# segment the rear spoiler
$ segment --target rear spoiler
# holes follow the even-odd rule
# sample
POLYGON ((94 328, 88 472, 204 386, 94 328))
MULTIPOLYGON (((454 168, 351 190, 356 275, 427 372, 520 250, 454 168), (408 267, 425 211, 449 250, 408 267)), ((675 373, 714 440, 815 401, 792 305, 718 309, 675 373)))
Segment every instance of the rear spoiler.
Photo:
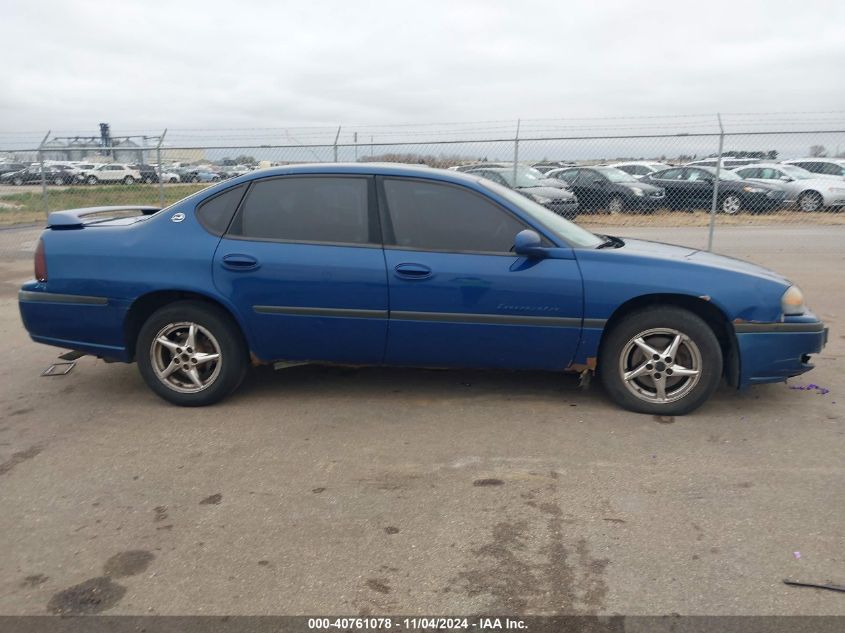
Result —
POLYGON ((122 217, 130 217, 134 215, 150 215, 160 211, 159 207, 133 205, 129 206, 106 206, 81 208, 51 212, 48 217, 48 227, 55 229, 76 229, 84 227, 85 225, 122 217))

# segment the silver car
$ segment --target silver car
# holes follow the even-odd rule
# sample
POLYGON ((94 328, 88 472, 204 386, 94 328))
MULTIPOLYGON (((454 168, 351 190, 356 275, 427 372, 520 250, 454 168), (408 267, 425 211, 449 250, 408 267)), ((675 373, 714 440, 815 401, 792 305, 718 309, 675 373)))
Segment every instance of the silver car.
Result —
POLYGON ((793 164, 758 163, 738 168, 733 172, 745 179, 778 185, 786 191, 788 200, 796 200, 800 209, 808 212, 817 211, 824 207, 840 207, 845 206, 845 182, 827 177, 821 177, 793 164))

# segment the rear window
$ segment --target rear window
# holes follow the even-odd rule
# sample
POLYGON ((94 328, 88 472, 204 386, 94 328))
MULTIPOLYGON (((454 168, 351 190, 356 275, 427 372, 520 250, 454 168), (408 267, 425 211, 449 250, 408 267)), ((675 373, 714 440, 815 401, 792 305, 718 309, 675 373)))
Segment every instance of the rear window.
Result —
POLYGON ((215 235, 224 235, 246 189, 246 185, 242 184, 227 190, 215 196, 209 200, 201 204, 197 211, 197 217, 204 228, 215 235))

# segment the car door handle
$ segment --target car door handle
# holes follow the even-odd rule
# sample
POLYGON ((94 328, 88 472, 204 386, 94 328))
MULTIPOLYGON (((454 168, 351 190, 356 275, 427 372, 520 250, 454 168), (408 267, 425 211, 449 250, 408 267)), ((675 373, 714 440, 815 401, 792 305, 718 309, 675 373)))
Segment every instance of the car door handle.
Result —
POLYGON ((251 256, 243 254, 227 254, 222 257, 222 266, 228 269, 236 271, 245 271, 257 269, 259 265, 258 260, 251 256))
POLYGON ((399 263, 394 269, 396 276, 405 279, 410 279, 417 280, 430 278, 432 275, 432 270, 427 266, 416 263, 399 263))

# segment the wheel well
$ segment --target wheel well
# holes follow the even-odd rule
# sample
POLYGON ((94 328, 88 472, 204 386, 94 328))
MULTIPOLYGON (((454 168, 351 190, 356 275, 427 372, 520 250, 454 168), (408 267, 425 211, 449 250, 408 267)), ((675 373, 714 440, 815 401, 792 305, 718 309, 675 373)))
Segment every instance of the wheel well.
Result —
POLYGON ((633 298, 619 306, 613 313, 607 322, 603 331, 599 346, 599 356, 608 333, 622 320, 631 313, 644 308, 659 306, 672 306, 685 309, 695 314, 704 320, 715 334, 722 350, 723 358, 723 372, 729 384, 737 387, 739 379, 739 357, 737 344, 733 329, 726 315, 707 298, 696 297, 678 294, 651 294, 633 298))
POLYGON ((811 189, 808 189, 801 192, 800 197, 802 197, 808 195, 815 195, 821 198, 823 198, 822 194, 819 192, 815 190, 811 189))
POLYGON ((156 291, 142 296, 135 300, 127 313, 124 323, 124 338, 130 360, 134 360, 136 343, 139 332, 144 323, 155 311, 169 304, 183 300, 193 300, 203 302, 217 307, 230 316, 240 331, 246 345, 246 336, 237 320, 230 310, 218 301, 201 294, 188 291, 167 290, 165 291, 156 291))

